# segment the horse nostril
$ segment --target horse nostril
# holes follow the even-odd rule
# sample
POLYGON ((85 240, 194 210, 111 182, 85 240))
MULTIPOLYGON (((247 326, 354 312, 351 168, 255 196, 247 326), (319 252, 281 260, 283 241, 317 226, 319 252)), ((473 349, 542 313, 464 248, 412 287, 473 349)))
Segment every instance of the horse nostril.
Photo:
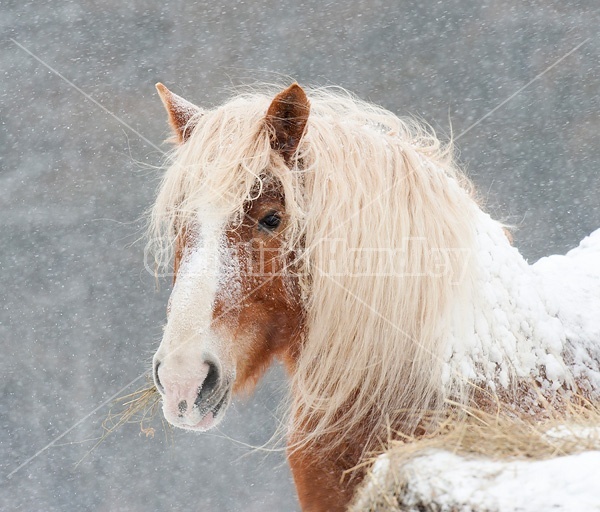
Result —
POLYGON ((161 363, 157 360, 154 365, 153 372, 153 376, 155 385, 159 392, 163 393, 164 395, 164 388, 160 381, 158 373, 158 370, 161 363))
POLYGON ((181 416, 182 415, 187 411, 187 402, 184 400, 183 400, 179 402, 178 406, 178 410, 181 416))
POLYGON ((206 377, 203 383, 198 392, 198 396, 194 404, 200 406, 203 400, 207 399, 211 394, 217 386, 219 381, 219 372, 217 366, 213 363, 207 362, 209 369, 206 377))
POLYGON ((208 363, 209 369, 207 376, 204 382, 202 387, 207 389, 207 391, 212 391, 216 386, 218 382, 219 378, 219 373, 216 365, 212 363, 208 363))

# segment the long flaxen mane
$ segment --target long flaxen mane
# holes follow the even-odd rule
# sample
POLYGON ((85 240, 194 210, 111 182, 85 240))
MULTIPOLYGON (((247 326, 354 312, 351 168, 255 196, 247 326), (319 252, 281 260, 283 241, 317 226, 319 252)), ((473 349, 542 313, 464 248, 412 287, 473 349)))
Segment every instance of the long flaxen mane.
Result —
POLYGON ((473 246, 474 202, 469 193, 470 184, 454 164, 452 152, 417 123, 400 119, 386 110, 361 101, 338 89, 307 90, 311 107, 306 131, 290 167, 271 149, 269 128, 264 117, 275 91, 268 90, 239 95, 218 108, 202 112, 189 121, 195 126, 187 142, 174 150, 151 215, 150 238, 154 240, 157 265, 168 265, 176 238, 197 220, 194 212, 212 210, 229 214, 233 224, 241 219, 246 204, 260 193, 262 184, 275 179, 283 189, 288 226, 285 235, 286 249, 295 253, 295 264, 288 270, 299 276, 306 319, 304 337, 292 381, 290 417, 297 444, 327 438, 332 449, 358 430, 374 437, 385 436, 389 425, 399 425, 410 434, 422 419, 417 411, 439 410, 447 396, 466 402, 469 389, 458 374, 442 381, 444 337, 448 335, 452 312, 473 282, 463 260, 473 246))

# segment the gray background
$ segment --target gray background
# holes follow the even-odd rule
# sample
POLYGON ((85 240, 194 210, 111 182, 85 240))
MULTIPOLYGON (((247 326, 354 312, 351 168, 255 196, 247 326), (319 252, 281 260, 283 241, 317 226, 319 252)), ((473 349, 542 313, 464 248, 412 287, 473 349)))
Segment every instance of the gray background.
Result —
POLYGON ((157 146, 168 134, 164 113, 153 87, 160 80, 193 102, 211 107, 227 99, 233 86, 259 81, 342 86, 401 115, 413 114, 427 121, 446 139, 452 127, 455 137, 492 111, 488 117, 456 141, 462 163, 478 187, 482 201, 494 216, 517 226, 515 243, 529 260, 569 249, 600 224, 599 190, 600 6, 596 0, 550 1, 495 0, 351 1, 337 3, 319 0, 191 2, 108 0, 104 1, 0 2, 0 258, 1 276, 0 333, 3 353, 0 359, 0 510, 245 510, 296 510, 295 492, 282 454, 251 450, 267 440, 276 427, 278 402, 285 391, 285 375, 276 368, 252 398, 237 401, 220 431, 200 436, 162 429, 160 414, 152 425, 158 430, 153 440, 139 434, 139 425, 127 425, 87 455, 101 434, 108 407, 102 407, 7 480, 5 476, 145 371, 160 338, 170 284, 165 280, 158 291, 143 264, 144 213, 151 204, 164 157, 155 149, 10 40, 15 40, 157 146), (492 110, 553 64, 552 68, 499 108, 492 110), (583 41, 579 50, 555 63, 583 41))

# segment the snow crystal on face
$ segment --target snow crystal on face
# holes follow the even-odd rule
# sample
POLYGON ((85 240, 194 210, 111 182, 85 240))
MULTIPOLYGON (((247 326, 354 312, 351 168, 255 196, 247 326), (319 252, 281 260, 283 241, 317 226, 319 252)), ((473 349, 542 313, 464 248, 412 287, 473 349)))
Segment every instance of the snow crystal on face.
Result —
POLYGON ((224 228, 227 219, 207 212, 198 212, 196 225, 189 227, 189 236, 170 301, 170 311, 162 342, 155 357, 162 362, 163 373, 168 371, 181 375, 193 375, 197 373, 198 361, 203 361, 208 354, 218 358, 222 350, 222 340, 212 327, 214 303, 217 297, 232 300, 235 293, 239 293, 239 283, 234 277, 238 273, 235 252, 228 247, 224 228))
POLYGON ((219 252, 220 270, 218 280, 217 298, 230 306, 238 303, 242 293, 241 291, 242 287, 240 271, 240 266, 236 247, 231 247, 227 242, 227 237, 223 235, 219 248, 219 252))
POLYGON ((190 242, 184 253, 174 288, 171 295, 171 316, 179 319, 191 316, 196 318, 195 323, 208 327, 212 311, 212 304, 218 288, 218 282, 221 271, 221 261, 223 230, 223 219, 213 219, 203 216, 197 223, 190 237, 190 242), (193 316, 190 311, 194 311, 193 316))

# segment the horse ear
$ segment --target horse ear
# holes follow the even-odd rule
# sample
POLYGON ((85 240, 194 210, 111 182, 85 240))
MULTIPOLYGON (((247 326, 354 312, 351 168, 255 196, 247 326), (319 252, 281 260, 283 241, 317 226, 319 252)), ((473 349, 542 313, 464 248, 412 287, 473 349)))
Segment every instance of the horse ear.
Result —
POLYGON ((173 130, 175 137, 175 141, 180 144, 184 143, 190 136, 195 124, 190 124, 190 119, 201 112, 200 108, 168 90, 163 84, 159 82, 155 85, 159 95, 167 111, 168 115, 169 123, 173 130))
POLYGON ((270 105, 266 115, 266 119, 267 125, 272 129, 271 142, 271 147, 276 151, 280 153, 288 165, 292 157, 296 152, 302 137, 305 131, 310 109, 310 103, 303 89, 296 82, 289 87, 275 96, 270 105))

